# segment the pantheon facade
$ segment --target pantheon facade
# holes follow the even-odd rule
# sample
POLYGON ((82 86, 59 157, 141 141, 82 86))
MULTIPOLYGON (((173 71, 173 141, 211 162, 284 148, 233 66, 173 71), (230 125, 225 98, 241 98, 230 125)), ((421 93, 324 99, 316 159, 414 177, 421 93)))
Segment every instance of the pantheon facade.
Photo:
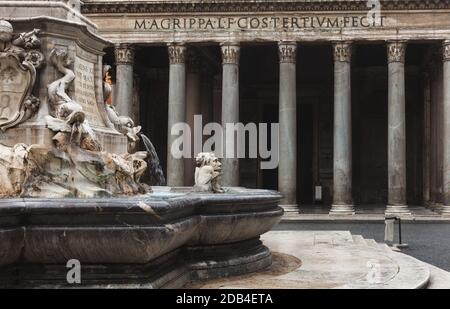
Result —
POLYGON ((283 205, 286 211, 302 211, 302 206, 320 202, 330 206, 330 214, 352 215, 362 205, 379 205, 389 214, 409 214, 411 205, 429 207, 443 214, 450 214, 450 0, 394 0, 369 1, 349 0, 194 0, 162 1, 154 0, 122 1, 91 0, 69 1, 65 5, 76 6, 100 36, 111 42, 111 47, 105 51, 104 63, 112 65, 114 91, 112 100, 121 114, 131 116, 155 144, 170 186, 193 185, 194 163, 191 159, 174 159, 168 150, 176 136, 170 134, 171 125, 180 122, 194 123, 194 115, 202 115, 202 123, 279 123, 279 167, 273 171, 260 169, 261 158, 223 159, 223 185, 276 189, 284 194, 283 205))

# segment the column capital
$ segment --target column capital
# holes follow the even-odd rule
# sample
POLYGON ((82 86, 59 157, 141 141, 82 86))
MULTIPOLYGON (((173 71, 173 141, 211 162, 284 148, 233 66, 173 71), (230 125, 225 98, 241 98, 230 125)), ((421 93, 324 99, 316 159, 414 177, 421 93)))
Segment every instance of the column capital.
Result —
POLYGON ((223 43, 221 44, 222 62, 224 64, 239 64, 240 52, 240 48, 239 43, 227 42, 228 43, 223 43))
POLYGON ((388 63, 398 62, 403 63, 405 62, 405 58, 406 48, 407 44, 406 41, 389 41, 387 43, 388 63))
POLYGON ((184 64, 186 60, 186 46, 182 43, 169 43, 168 45, 168 49, 169 63, 172 64, 184 64))
POLYGON ((134 55, 135 49, 133 45, 129 44, 117 44, 114 49, 116 64, 133 64, 134 62, 134 55))
POLYGON ((352 56, 352 42, 345 41, 343 42, 333 42, 334 60, 336 62, 351 62, 352 56))
POLYGON ((297 49, 297 43, 295 42, 286 42, 282 41, 278 43, 278 47, 279 61, 281 63, 296 63, 297 49))
POLYGON ((442 49, 443 61, 450 61, 450 38, 449 40, 445 40, 443 43, 442 49))

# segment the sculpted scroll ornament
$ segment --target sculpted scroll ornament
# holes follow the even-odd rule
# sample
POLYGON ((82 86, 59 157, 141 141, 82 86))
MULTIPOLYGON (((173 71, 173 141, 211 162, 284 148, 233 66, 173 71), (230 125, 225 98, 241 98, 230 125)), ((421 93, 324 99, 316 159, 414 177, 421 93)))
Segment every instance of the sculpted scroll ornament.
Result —
POLYGON ((28 120, 39 110, 40 100, 31 94, 36 80, 36 69, 41 68, 44 62, 44 55, 38 50, 40 42, 37 36, 40 32, 37 28, 30 32, 20 34, 16 37, 14 37, 12 24, 4 20, 0 20, 0 121, 0 130, 4 131, 28 120))
POLYGON ((387 46, 388 58, 388 62, 390 63, 395 62, 399 62, 404 63, 405 61, 406 43, 404 42, 389 42, 387 46))
POLYGON ((222 58, 222 63, 225 64, 239 64, 240 52, 240 48, 238 45, 232 44, 224 44, 221 46, 222 58))
POLYGON ((340 42, 334 44, 334 57, 335 61, 344 62, 351 62, 352 52, 352 48, 351 43, 346 43, 340 42))
POLYGON ((296 63, 297 47, 296 43, 286 43, 282 42, 278 44, 279 62, 282 63, 296 63))
POLYGON ((169 44, 168 46, 168 50, 169 60, 170 64, 178 64, 185 63, 186 46, 178 44, 169 44))
POLYGON ((122 45, 117 45, 115 48, 115 55, 116 63, 119 64, 133 64, 134 62, 134 49, 133 47, 129 45, 124 44, 122 45))

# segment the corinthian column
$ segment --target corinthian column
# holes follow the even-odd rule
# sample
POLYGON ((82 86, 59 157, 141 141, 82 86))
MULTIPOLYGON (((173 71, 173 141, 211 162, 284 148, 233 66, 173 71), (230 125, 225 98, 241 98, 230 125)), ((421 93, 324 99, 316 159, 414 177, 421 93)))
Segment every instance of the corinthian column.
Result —
POLYGON ((130 116, 136 123, 137 121, 133 109, 133 76, 134 54, 134 47, 128 44, 120 44, 115 46, 116 74, 116 78, 115 95, 114 99, 116 108, 120 116, 130 116))
POLYGON ((171 130, 176 123, 181 123, 185 121, 186 89, 185 52, 187 48, 183 45, 177 44, 168 44, 168 50, 170 67, 169 70, 169 91, 168 114, 168 142, 167 165, 167 182, 168 186, 184 186, 184 163, 183 158, 179 158, 172 153, 172 143, 180 136, 176 135, 172 135, 171 130))
POLYGON ((333 193, 333 203, 330 214, 338 214, 351 215, 355 214, 352 196, 352 130, 351 107, 351 62, 352 50, 351 43, 339 42, 334 45, 334 162, 333 193))
POLYGON ((407 204, 406 191, 406 139, 405 116, 405 59, 406 43, 397 41, 395 42, 389 42, 387 46, 388 58, 388 133, 388 203, 386 211, 386 215, 406 215, 410 214, 407 204))
POLYGON ((443 45, 443 115, 443 136, 442 140, 443 146, 443 174, 443 201, 442 214, 450 217, 450 40, 446 40, 443 45))
POLYGON ((236 147, 237 143, 235 136, 228 136, 225 131, 226 125, 228 123, 234 124, 239 122, 239 68, 240 48, 238 44, 234 43, 224 43, 221 47, 223 68, 222 89, 222 125, 224 129, 224 137, 223 154, 224 156, 222 170, 222 182, 224 186, 239 186, 239 160, 237 157, 236 147), (227 153, 234 153, 233 157, 227 157, 227 153))
POLYGON ((280 42, 278 46, 280 71, 279 84, 279 123, 280 127, 279 136, 279 156, 278 189, 284 197, 280 204, 286 212, 298 212, 297 201, 297 134, 296 79, 296 66, 297 44, 294 42, 280 42))

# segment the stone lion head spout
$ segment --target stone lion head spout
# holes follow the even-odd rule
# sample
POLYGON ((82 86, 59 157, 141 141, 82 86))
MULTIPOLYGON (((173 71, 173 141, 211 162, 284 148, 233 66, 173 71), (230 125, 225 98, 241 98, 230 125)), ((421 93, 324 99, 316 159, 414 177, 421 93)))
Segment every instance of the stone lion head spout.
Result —
POLYGON ((220 184, 221 166, 222 166, 220 161, 213 152, 206 152, 202 153, 199 153, 196 158, 195 183, 193 190, 197 192, 206 192, 223 193, 224 191, 220 184))

